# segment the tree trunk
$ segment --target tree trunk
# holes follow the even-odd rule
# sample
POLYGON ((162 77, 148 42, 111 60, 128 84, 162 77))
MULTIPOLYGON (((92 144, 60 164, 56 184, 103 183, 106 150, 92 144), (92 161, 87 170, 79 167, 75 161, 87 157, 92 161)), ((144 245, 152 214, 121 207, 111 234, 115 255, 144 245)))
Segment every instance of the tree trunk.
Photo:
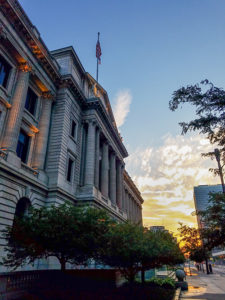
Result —
POLYGON ((60 259, 61 269, 61 271, 65 271, 66 269, 66 261, 64 257, 60 259))
POLYGON ((135 274, 136 274, 133 269, 129 269, 128 271, 127 269, 126 276, 127 274, 127 279, 131 285, 135 280, 135 274))
POLYGON ((205 261, 206 265, 206 273, 209 274, 210 274, 209 269, 208 263, 208 259, 206 257, 205 261))
POLYGON ((145 271, 143 267, 141 270, 141 279, 143 285, 145 282, 145 271))

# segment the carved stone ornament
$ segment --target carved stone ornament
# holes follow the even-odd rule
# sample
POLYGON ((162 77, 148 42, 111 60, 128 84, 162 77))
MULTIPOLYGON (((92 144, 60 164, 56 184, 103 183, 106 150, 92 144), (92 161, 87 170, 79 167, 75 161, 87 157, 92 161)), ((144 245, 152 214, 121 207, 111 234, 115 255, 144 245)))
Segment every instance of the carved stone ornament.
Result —
POLYGON ((0 39, 6 39, 7 37, 7 33, 4 26, 2 22, 0 20, 0 39))
POLYGON ((95 97, 99 97, 99 93, 97 87, 97 86, 95 83, 93 86, 93 93, 95 97))
POLYGON ((24 63, 20 63, 19 67, 19 71, 20 70, 24 72, 31 72, 32 70, 32 68, 29 62, 22 62, 24 63))
POLYGON ((42 93, 42 98, 46 99, 50 99, 52 100, 56 97, 55 96, 51 91, 47 91, 42 93))

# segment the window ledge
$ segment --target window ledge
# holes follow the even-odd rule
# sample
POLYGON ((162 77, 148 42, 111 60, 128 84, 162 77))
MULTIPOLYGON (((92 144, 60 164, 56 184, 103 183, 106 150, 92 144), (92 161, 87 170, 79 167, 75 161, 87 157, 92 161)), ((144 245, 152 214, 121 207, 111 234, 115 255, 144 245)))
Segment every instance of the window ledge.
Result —
POLYGON ((39 123, 38 122, 34 115, 29 112, 25 107, 24 109, 25 113, 31 118, 32 118, 32 119, 35 123, 39 123))
POLYGON ((22 162, 21 163, 21 168, 27 172, 37 177, 39 172, 36 170, 30 167, 26 164, 22 162))
POLYGON ((68 136, 73 140, 73 141, 76 145, 77 143, 77 139, 76 139, 71 135, 68 136))
POLYGON ((10 95, 8 92, 7 88, 3 87, 5 86, 0 85, 0 91, 1 89, 8 98, 10 95))
POLYGON ((4 158, 2 159, 7 160, 7 157, 8 153, 7 152, 0 149, 0 158, 4 158))

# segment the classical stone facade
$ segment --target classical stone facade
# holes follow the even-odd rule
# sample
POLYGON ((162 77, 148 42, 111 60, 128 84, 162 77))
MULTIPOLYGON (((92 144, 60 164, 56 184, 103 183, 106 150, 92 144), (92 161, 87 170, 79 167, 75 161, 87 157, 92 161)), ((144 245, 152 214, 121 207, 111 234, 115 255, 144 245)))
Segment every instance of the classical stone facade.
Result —
MULTIPOLYGON (((97 207, 106 209, 112 217, 121 221, 130 220, 137 223, 142 223, 142 206, 143 200, 138 190, 125 170, 124 158, 128 155, 117 129, 107 93, 83 67, 73 48, 69 47, 50 52, 45 45, 38 31, 28 18, 19 3, 14 0, 0 0, 0 207, 0 231, 7 225, 12 225, 15 213, 22 209, 24 213, 28 205, 38 207, 70 201, 74 203, 89 203, 97 207)), ((1 256, 3 252, 4 240, 0 239, 1 256)))

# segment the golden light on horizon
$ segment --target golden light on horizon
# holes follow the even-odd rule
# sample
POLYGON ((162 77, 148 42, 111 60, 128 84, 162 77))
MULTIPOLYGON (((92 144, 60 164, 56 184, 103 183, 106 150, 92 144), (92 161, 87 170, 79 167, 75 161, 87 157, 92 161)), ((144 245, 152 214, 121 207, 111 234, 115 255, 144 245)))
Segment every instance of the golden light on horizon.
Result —
POLYGON ((165 228, 177 234, 177 230, 180 222, 189 226, 197 226, 196 216, 191 215, 195 211, 193 195, 193 187, 204 184, 217 184, 220 180, 209 171, 209 168, 214 166, 215 162, 205 158, 202 158, 201 153, 210 151, 212 147, 206 139, 199 135, 189 137, 187 136, 174 136, 168 135, 164 140, 162 145, 157 148, 149 147, 142 149, 136 149, 126 161, 128 170, 133 179, 140 191, 144 200, 143 209, 143 225, 148 227, 151 226, 165 226, 165 228))

